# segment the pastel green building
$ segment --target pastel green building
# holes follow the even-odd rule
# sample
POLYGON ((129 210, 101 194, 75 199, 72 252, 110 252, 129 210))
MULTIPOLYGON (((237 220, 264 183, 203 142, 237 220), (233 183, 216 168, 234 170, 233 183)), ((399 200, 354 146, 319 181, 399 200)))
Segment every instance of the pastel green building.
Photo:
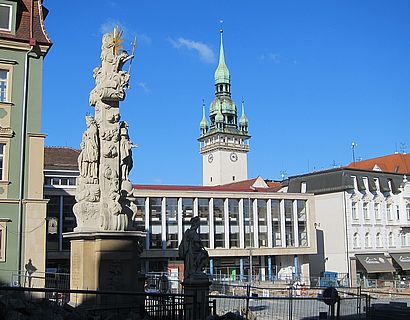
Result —
POLYGON ((44 58, 52 44, 45 30, 44 20, 48 13, 41 0, 6 1, 0 0, 0 282, 15 285, 22 279, 17 276, 19 272, 23 273, 31 265, 40 272, 45 271, 46 206, 47 202, 43 196, 43 180, 44 136, 41 132, 42 66, 44 58))

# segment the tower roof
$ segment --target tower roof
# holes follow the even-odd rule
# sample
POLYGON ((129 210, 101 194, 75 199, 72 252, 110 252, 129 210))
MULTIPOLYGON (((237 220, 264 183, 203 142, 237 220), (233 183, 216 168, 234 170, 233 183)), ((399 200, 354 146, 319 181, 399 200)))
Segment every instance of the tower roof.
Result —
POLYGON ((202 107, 203 115, 202 119, 200 123, 200 128, 203 129, 207 129, 208 127, 208 122, 206 118, 205 111, 205 104, 203 101, 202 107))
POLYGON ((245 114, 244 107, 244 102, 242 99, 242 114, 240 120, 240 125, 243 126, 248 126, 248 120, 245 114))
POLYGON ((223 41, 223 30, 221 27, 220 34, 220 48, 219 63, 217 68, 215 72, 215 84, 226 83, 230 84, 230 74, 225 62, 224 52, 223 41))

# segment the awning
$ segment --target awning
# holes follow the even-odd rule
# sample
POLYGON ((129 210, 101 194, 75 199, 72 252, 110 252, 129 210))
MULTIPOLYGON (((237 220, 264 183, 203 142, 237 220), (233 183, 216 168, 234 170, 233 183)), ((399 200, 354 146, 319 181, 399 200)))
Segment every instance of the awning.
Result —
POLYGON ((401 268, 402 270, 407 271, 405 270, 410 270, 410 252, 406 252, 408 253, 389 253, 390 255, 397 263, 401 268))
POLYGON ((379 273, 394 272, 395 270, 393 266, 392 265, 382 253, 374 253, 370 254, 356 254, 356 257, 363 266, 366 269, 367 273, 379 273))

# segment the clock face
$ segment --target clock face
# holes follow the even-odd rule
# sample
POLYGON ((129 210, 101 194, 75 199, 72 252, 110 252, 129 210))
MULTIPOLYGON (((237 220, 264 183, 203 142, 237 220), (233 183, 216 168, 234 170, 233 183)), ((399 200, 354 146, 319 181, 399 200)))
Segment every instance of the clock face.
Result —
POLYGON ((232 152, 230 155, 230 159, 233 163, 234 162, 238 160, 238 157, 236 153, 232 152))
POLYGON ((213 154, 209 154, 208 158, 208 162, 211 163, 212 163, 213 159, 213 154))

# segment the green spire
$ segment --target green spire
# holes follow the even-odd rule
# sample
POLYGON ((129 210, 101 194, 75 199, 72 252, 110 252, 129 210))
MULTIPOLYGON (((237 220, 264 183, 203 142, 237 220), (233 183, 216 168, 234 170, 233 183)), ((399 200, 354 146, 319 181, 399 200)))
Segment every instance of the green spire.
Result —
POLYGON ((247 130, 248 124, 248 120, 245 114, 244 107, 244 100, 242 100, 242 114, 240 120, 240 127, 245 129, 246 132, 247 130))
POLYGON ((221 27, 220 32, 220 48, 219 63, 217 68, 215 72, 215 83, 217 84, 222 83, 226 83, 230 84, 230 74, 228 69, 225 63, 224 51, 223 42, 223 30, 221 27))
POLYGON ((202 119, 200 123, 200 129, 206 132, 208 128, 208 122, 206 118, 205 111, 205 104, 203 99, 202 110, 203 108, 202 112, 203 110, 203 115, 202 119))

